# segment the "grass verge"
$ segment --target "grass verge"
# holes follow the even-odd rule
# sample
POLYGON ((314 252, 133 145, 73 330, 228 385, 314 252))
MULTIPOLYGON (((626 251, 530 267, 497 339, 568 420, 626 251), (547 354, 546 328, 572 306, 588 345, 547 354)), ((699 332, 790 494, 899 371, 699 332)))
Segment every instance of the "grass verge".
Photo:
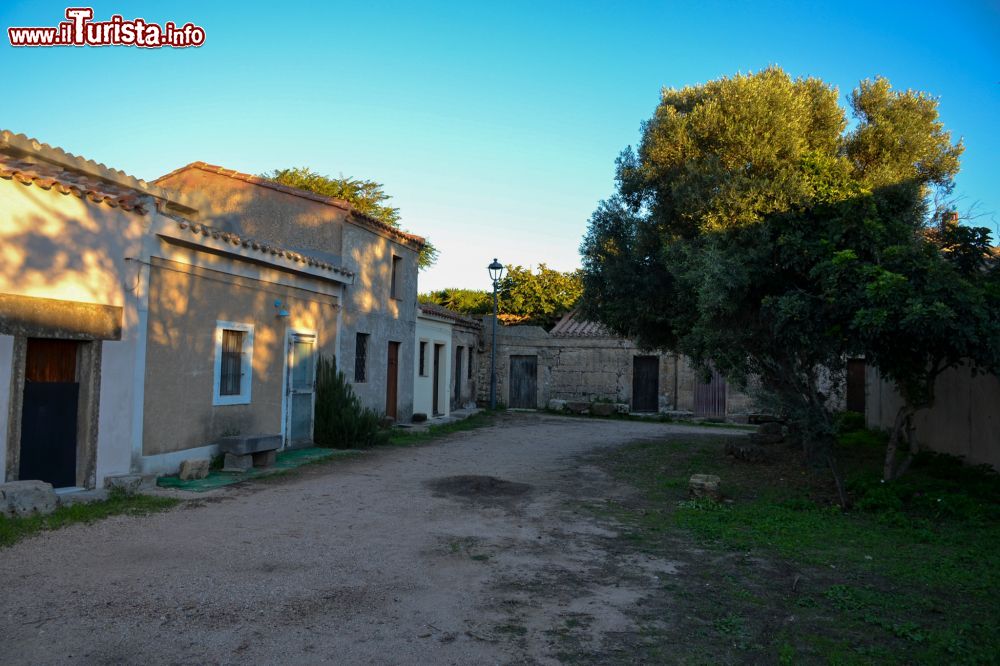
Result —
POLYGON ((115 515, 145 515, 174 507, 179 503, 178 499, 145 495, 126 495, 121 492, 113 492, 107 500, 59 507, 55 512, 45 516, 9 517, 0 516, 0 548, 11 546, 21 540, 47 530, 53 530, 79 523, 91 523, 115 515))
POLYGON ((996 664, 1000 653, 1000 608, 995 595, 1000 586, 1000 476, 941 456, 924 456, 901 482, 881 485, 876 478, 883 440, 875 434, 853 434, 842 438, 840 455, 856 508, 846 512, 833 505, 833 486, 825 472, 808 470, 794 450, 778 448, 775 462, 750 464, 724 456, 725 438, 710 437, 637 444, 614 452, 605 460, 614 475, 641 490, 641 499, 602 507, 628 526, 628 538, 639 550, 666 555, 693 546, 704 554, 681 567, 683 575, 668 581, 660 602, 651 602, 644 623, 651 637, 650 650, 672 643, 677 662, 732 662, 862 664, 996 664), (687 481, 692 473, 717 473, 722 479, 726 502, 688 500, 687 481), (669 625, 661 621, 667 612, 674 617, 669 625))
POLYGON ((395 429, 390 436, 387 445, 399 447, 413 446, 430 442, 453 433, 472 430, 493 425, 496 418, 496 412, 482 411, 462 420, 438 425, 429 425, 426 430, 418 431, 395 429))

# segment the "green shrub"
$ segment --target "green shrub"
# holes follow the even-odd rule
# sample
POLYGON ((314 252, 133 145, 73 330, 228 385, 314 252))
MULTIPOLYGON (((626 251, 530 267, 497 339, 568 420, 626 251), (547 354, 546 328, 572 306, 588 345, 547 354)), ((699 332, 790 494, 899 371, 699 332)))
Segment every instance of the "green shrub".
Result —
POLYGON ((865 418, 863 414, 853 411, 845 411, 840 413, 835 417, 834 426, 838 434, 842 434, 859 431, 865 429, 865 418))
POLYGON ((387 441, 388 435, 380 426, 381 417, 377 412, 364 406, 354 392, 343 373, 338 371, 334 359, 322 356, 318 359, 317 368, 314 433, 314 442, 321 447, 344 449, 355 448, 367 448, 387 441))

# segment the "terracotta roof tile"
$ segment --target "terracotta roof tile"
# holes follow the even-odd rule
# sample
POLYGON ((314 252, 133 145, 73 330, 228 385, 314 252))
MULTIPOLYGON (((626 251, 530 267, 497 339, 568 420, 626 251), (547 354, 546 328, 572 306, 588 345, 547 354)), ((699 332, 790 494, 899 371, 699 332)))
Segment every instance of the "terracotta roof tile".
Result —
POLYGON ((422 302, 417 304, 421 311, 427 314, 452 320, 458 323, 473 327, 481 327, 482 323, 478 320, 458 313, 438 304, 422 302))
POLYGON ((152 181, 158 184, 172 176, 193 168, 228 177, 288 194, 339 208, 348 212, 350 218, 358 224, 388 233, 403 242, 422 247, 426 241, 423 237, 405 232, 357 210, 348 202, 337 198, 320 195, 310 191, 284 185, 268 179, 199 161, 196 161, 170 172, 152 181))
POLYGON ((355 276, 352 272, 317 258, 261 241, 246 237, 242 237, 234 233, 216 229, 200 223, 193 222, 183 219, 177 219, 176 224, 178 228, 186 231, 198 239, 209 238, 225 242, 264 254, 268 254, 282 258, 293 264, 302 264, 350 277, 355 276))
POLYGON ((581 318, 579 310, 575 310, 566 313, 550 332, 551 335, 557 337, 597 337, 610 338, 617 337, 601 324, 581 318))
POLYGON ((54 189, 64 195, 72 195, 99 205, 104 204, 142 215, 148 212, 141 198, 149 196, 146 192, 121 185, 87 177, 79 173, 48 162, 41 161, 35 162, 0 152, 0 179, 13 180, 26 186, 36 185, 44 190, 54 189))

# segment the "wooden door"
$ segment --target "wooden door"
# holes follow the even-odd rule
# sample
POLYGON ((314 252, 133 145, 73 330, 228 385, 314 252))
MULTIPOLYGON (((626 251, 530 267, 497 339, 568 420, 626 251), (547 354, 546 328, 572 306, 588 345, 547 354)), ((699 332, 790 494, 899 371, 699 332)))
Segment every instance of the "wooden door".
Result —
POLYGON ((23 480, 40 480, 50 483, 55 487, 72 487, 76 485, 79 385, 77 367, 79 341, 30 338, 27 343, 24 390, 22 408, 18 479, 23 480))
POLYGON ((457 409, 461 408, 462 377, 463 379, 462 365, 464 348, 461 346, 456 347, 454 375, 454 387, 453 408, 457 409))
POLYGON ((852 411, 865 414, 866 408, 865 381, 866 362, 862 359, 850 359, 847 364, 846 409, 852 411))
POLYGON ((394 419, 397 418, 398 367, 399 342, 389 341, 388 346, 387 369, 386 398, 386 406, 385 411, 386 415, 394 419))
POLYGON ((433 394, 432 415, 436 416, 441 414, 440 405, 441 373, 441 353, 444 345, 436 344, 434 346, 433 366, 432 370, 433 374, 433 394))
POLYGON ((513 408, 522 408, 533 409, 537 408, 537 356, 513 355, 510 358, 510 375, 509 406, 513 408))
POLYGON ((633 361, 633 379, 632 410, 638 412, 657 412, 659 408, 659 389, 658 385, 659 377, 659 356, 634 356, 633 361))
POLYGON ((714 418, 724 418, 726 414, 726 382, 724 377, 714 370, 708 383, 701 382, 699 377, 695 379, 694 401, 694 413, 698 416, 714 418))

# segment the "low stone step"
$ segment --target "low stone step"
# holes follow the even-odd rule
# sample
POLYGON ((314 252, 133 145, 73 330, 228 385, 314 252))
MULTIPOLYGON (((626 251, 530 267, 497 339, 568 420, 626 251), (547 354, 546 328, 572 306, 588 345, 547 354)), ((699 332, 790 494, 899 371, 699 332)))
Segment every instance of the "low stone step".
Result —
POLYGON ((221 452, 236 455, 245 455, 279 449, 282 444, 282 435, 260 434, 253 435, 240 435, 223 437, 217 442, 221 452))

